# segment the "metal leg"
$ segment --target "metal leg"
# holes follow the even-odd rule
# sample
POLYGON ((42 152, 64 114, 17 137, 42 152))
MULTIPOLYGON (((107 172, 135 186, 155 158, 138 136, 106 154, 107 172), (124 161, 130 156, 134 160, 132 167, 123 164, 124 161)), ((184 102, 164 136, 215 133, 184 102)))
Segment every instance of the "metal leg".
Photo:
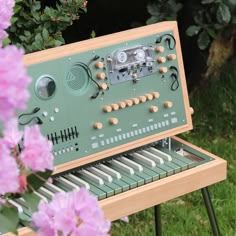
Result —
POLYGON ((216 236, 220 236, 220 233, 219 228, 217 222, 217 221, 214 210, 211 200, 209 192, 207 187, 203 188, 201 190, 205 205, 205 206, 207 210, 208 215, 212 229, 213 235, 216 236))
POLYGON ((155 226, 156 236, 160 236, 162 235, 161 224, 161 218, 160 209, 161 205, 157 205, 155 206, 154 206, 155 222, 155 226))

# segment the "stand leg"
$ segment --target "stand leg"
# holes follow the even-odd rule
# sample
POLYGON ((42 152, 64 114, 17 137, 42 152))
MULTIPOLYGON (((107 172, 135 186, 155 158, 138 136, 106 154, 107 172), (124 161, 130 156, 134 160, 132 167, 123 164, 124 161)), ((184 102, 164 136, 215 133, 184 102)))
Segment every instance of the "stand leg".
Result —
POLYGON ((220 236, 220 233, 217 221, 214 210, 211 200, 209 192, 207 187, 203 188, 201 190, 205 205, 205 206, 207 210, 208 215, 212 229, 213 235, 216 236, 220 236))
POLYGON ((161 224, 161 218, 160 209, 161 205, 157 205, 155 206, 154 206, 155 222, 155 226, 156 236, 160 236, 162 235, 161 224))

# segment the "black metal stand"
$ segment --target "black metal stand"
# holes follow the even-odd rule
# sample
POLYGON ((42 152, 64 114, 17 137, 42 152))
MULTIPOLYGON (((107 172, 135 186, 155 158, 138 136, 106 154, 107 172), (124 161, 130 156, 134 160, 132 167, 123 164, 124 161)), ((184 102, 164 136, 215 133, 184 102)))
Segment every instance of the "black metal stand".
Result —
POLYGON ((205 206, 207 210, 208 216, 212 229, 213 235, 216 236, 220 236, 220 232, 217 221, 214 210, 211 200, 209 192, 207 187, 203 188, 201 190, 205 205, 205 206))
POLYGON ((160 236, 162 235, 161 224, 161 218, 160 209, 161 205, 157 205, 155 206, 154 207, 155 223, 155 228, 156 236, 160 236))

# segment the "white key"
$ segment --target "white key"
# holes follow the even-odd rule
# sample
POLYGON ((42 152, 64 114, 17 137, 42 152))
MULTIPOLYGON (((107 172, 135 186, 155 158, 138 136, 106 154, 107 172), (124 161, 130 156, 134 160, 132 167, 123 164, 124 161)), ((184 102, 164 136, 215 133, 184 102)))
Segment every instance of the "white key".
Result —
POLYGON ((82 170, 77 173, 79 173, 90 179, 96 183, 100 185, 104 185, 104 183, 103 179, 102 179, 94 174, 86 170, 82 170))
POLYGON ((24 213, 22 206, 18 203, 11 199, 7 201, 9 202, 9 203, 16 207, 19 213, 24 213))
POLYGON ((144 171, 143 170, 143 169, 142 165, 139 164, 125 157, 121 156, 119 159, 120 161, 139 171, 140 172, 144 171))
POLYGON ((44 187, 42 187, 40 188, 36 191, 43 195, 47 197, 48 198, 53 198, 53 197, 55 194, 44 187))
POLYGON ((157 155, 165 160, 170 161, 172 161, 172 157, 170 155, 163 152, 153 147, 151 147, 147 149, 148 151, 152 152, 152 153, 157 155))
POLYGON ((23 198, 17 198, 15 199, 14 200, 14 201, 22 206, 27 209, 28 209, 28 205, 27 204, 23 198))
POLYGON ((48 199, 44 196, 38 192, 36 191, 34 191, 34 195, 35 193, 38 197, 46 202, 48 202, 48 199))
POLYGON ((149 166, 152 167, 156 167, 156 163, 152 160, 138 153, 133 153, 129 155, 133 157, 136 159, 141 161, 145 163, 149 166))
POLYGON ((80 188, 80 187, 73 183, 62 177, 60 177, 56 179, 55 180, 63 184, 68 187, 72 190, 79 190, 80 188))
POLYGON ((109 162, 117 167, 118 167, 124 171, 132 175, 134 174, 134 172, 133 168, 132 168, 128 166, 123 163, 116 160, 113 160, 109 161, 109 162))
POLYGON ((104 179, 109 182, 112 182, 112 177, 106 173, 99 169, 95 167, 92 167, 88 168, 89 171, 102 178, 103 179, 104 179))
POLYGON ((52 184, 53 183, 46 182, 44 185, 44 187, 53 192, 54 193, 60 192, 64 192, 64 190, 63 190, 57 186, 52 184))
POLYGON ((103 164, 99 164, 97 167, 105 172, 118 179, 121 179, 122 178, 121 174, 117 171, 103 164))
POLYGON ((139 153, 157 162, 160 164, 164 164, 164 160, 160 157, 152 153, 145 150, 141 150, 143 151, 139 151, 139 153))
POLYGON ((76 175, 69 173, 71 174, 68 174, 64 177, 71 181, 77 184, 81 187, 84 187, 89 190, 90 189, 90 185, 82 179, 77 176, 74 176, 76 175))

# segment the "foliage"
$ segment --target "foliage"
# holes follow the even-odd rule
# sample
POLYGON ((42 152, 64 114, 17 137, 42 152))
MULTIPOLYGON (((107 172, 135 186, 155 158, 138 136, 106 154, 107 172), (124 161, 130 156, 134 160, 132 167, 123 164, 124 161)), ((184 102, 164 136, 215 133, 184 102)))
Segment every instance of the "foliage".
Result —
POLYGON ((86 6, 87 2, 83 0, 59 0, 55 7, 47 7, 43 8, 40 0, 16 0, 14 11, 14 15, 12 19, 12 25, 8 30, 11 43, 24 48, 27 53, 31 52, 45 49, 61 45, 65 43, 62 33, 66 28, 73 24, 73 22, 79 19, 80 15, 86 12, 86 6))
POLYGON ((166 20, 176 20, 177 16, 177 14, 182 7, 182 4, 175 0, 158 0, 148 3, 147 8, 148 13, 152 16, 146 21, 147 24, 151 24, 166 20))

